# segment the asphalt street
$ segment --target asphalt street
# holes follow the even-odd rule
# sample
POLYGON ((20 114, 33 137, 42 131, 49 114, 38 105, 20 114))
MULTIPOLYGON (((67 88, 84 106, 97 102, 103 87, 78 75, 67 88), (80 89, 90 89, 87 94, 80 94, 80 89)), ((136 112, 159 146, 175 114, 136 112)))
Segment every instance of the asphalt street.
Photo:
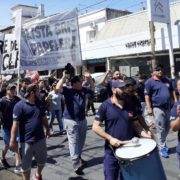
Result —
MULTIPOLYGON (((100 138, 93 132, 91 128, 94 117, 90 114, 91 115, 87 117, 88 121, 88 128, 86 142, 82 156, 87 162, 87 165, 84 170, 84 175, 79 176, 74 173, 71 163, 68 147, 68 143, 66 135, 59 135, 58 131, 58 127, 55 120, 55 133, 51 138, 47 140, 48 157, 46 166, 43 171, 43 180, 104 180, 103 171, 103 149, 104 141, 100 138)), ((178 162, 176 154, 175 147, 177 143, 177 133, 170 131, 168 138, 167 143, 170 149, 170 157, 166 159, 162 159, 164 169, 168 180, 178 180, 178 176, 180 172, 178 168, 178 162)), ((8 155, 8 161, 11 165, 13 167, 5 171, 0 164, 0 180, 22 180, 21 176, 17 175, 13 173, 14 165, 14 157, 10 152, 8 155)), ((35 171, 36 164, 33 161, 31 176, 35 171)), ((3 146, 2 139, 0 139, 0 151, 3 146)), ((98 106, 96 103, 96 107, 98 106)))

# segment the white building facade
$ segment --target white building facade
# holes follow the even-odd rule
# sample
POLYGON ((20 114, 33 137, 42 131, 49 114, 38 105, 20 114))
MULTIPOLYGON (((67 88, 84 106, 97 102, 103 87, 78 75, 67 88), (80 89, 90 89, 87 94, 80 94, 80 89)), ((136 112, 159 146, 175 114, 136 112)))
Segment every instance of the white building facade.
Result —
MULTIPOLYGON (((141 73, 149 74, 151 69, 151 47, 148 14, 147 10, 139 12, 116 18, 117 19, 107 20, 102 29, 97 33, 94 41, 88 43, 84 46, 82 46, 82 55, 84 63, 88 65, 88 61, 93 61, 93 59, 106 59, 106 65, 110 64, 108 68, 115 70, 119 70, 129 76, 134 76, 141 73)), ((155 42, 156 58, 159 64, 163 64, 168 75, 170 75, 169 61, 168 50, 168 39, 167 28, 165 24, 155 23, 155 42)), ((171 18, 172 32, 173 43, 175 62, 175 67, 176 71, 180 71, 180 23, 180 1, 176 1, 170 5, 171 18)), ((95 72, 95 68, 90 69, 95 72)))

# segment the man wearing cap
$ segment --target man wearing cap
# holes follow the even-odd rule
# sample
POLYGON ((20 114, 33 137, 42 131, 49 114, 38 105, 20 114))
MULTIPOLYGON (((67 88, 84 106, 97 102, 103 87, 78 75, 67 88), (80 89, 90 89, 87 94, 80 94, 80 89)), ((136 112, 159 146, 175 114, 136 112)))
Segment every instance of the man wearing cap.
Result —
MULTIPOLYGON (((178 134, 177 132, 178 136, 178 143, 176 149, 178 159, 179 163, 179 170, 180 168, 180 99, 178 99, 178 100, 173 106, 171 110, 170 123, 172 130, 176 132, 177 130, 178 134)), ((177 81, 177 90, 180 95, 180 79, 178 80, 177 81)), ((180 179, 180 175, 179 173, 179 177, 180 179)))
MULTIPOLYGON (((11 135, 11 130, 13 122, 13 109, 17 102, 18 103, 20 100, 20 98, 16 96, 16 86, 13 84, 9 84, 6 89, 6 96, 2 97, 2 98, 0 101, 0 110, 2 125, 2 135, 4 143, 4 147, 2 151, 2 155, 1 164, 2 164, 4 168, 9 168, 10 166, 6 160, 5 158, 8 150, 9 150, 9 146, 11 135)), ((18 142, 16 138, 14 152, 15 152, 16 162, 16 166, 14 170, 16 172, 14 173, 18 173, 20 169, 19 164, 20 166, 20 157, 18 151, 18 142)), ((17 137, 17 133, 16 136, 14 137, 17 137)))
POLYGON ((29 84, 31 84, 31 80, 29 78, 25 78, 21 80, 21 87, 19 93, 20 97, 24 98, 25 92, 26 94, 26 89, 29 84))
POLYGON ((172 100, 176 102, 177 101, 176 97, 175 92, 170 81, 170 80, 163 76, 163 69, 162 65, 159 65, 154 68, 152 75, 152 77, 147 80, 145 84, 145 92, 144 90, 145 96, 147 114, 154 117, 156 125, 157 132, 157 136, 158 144, 161 156, 167 158, 168 156, 168 149, 166 145, 166 139, 169 131, 170 123, 170 109, 172 104, 172 100))
POLYGON ((116 81, 112 83, 112 89, 113 95, 108 99, 102 103, 95 117, 92 128, 95 133, 101 137, 105 139, 105 144, 104 167, 104 175, 106 180, 123 180, 122 175, 120 169, 119 162, 114 155, 114 150, 124 143, 122 142, 133 138, 134 134, 134 124, 135 122, 138 129, 135 129, 138 133, 142 134, 142 131, 144 131, 139 123, 138 124, 137 117, 137 112, 131 108, 131 112, 129 112, 125 109, 124 108, 124 104, 125 96, 124 91, 126 84, 127 83, 116 81), (104 121, 105 127, 105 131, 101 126, 104 121), (140 133, 139 130, 141 131, 140 133))
POLYGON ((46 162, 47 153, 46 148, 46 143, 44 131, 43 126, 46 128, 46 137, 49 137, 49 133, 48 122, 45 113, 45 108, 43 103, 39 100, 38 101, 39 90, 37 85, 32 84, 28 86, 26 90, 25 99, 23 99, 15 105, 13 112, 13 124, 11 132, 11 136, 10 145, 12 149, 14 149, 15 141, 15 135, 19 129, 21 148, 22 160, 22 164, 23 180, 29 180, 30 178, 30 172, 31 168, 32 158, 34 155, 36 162, 37 160, 37 169, 35 173, 33 178, 36 180, 42 179, 42 175, 41 174, 44 166, 46 162))
POLYGON ((57 84, 56 89, 58 89, 62 90, 65 98, 64 120, 66 131, 67 129, 67 133, 69 144, 69 148, 73 166, 75 173, 79 174, 83 174, 82 169, 84 162, 81 156, 83 147, 85 143, 87 127, 87 121, 85 115, 86 96, 93 93, 91 90, 84 87, 82 87, 82 81, 79 76, 74 76, 71 80, 71 86, 73 87, 63 87, 63 85, 66 79, 66 71, 64 71, 62 77, 57 84))

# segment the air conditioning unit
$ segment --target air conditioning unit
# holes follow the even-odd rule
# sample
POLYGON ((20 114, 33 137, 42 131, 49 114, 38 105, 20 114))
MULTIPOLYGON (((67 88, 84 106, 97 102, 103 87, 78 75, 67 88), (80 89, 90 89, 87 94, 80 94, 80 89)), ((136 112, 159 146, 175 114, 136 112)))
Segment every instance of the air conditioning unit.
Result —
POLYGON ((96 29, 97 25, 96 25, 95 21, 93 21, 90 23, 90 27, 93 29, 96 29))

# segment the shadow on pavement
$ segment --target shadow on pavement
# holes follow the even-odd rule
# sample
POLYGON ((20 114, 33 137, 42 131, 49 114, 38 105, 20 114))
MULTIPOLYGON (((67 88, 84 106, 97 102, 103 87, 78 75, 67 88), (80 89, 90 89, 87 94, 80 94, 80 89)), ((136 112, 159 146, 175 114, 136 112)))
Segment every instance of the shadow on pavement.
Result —
POLYGON ((173 147, 169 148, 169 154, 175 154, 176 152, 176 147, 173 147))
POLYGON ((89 180, 80 176, 77 177, 71 177, 67 179, 69 180, 89 180))
POLYGON ((90 160, 87 161, 87 164, 84 168, 84 169, 87 168, 98 165, 103 163, 103 161, 104 157, 98 157, 94 158, 90 160))
POLYGON ((53 145, 55 146, 52 145, 47 147, 47 151, 48 151, 59 148, 64 148, 66 146, 64 145, 53 145))

